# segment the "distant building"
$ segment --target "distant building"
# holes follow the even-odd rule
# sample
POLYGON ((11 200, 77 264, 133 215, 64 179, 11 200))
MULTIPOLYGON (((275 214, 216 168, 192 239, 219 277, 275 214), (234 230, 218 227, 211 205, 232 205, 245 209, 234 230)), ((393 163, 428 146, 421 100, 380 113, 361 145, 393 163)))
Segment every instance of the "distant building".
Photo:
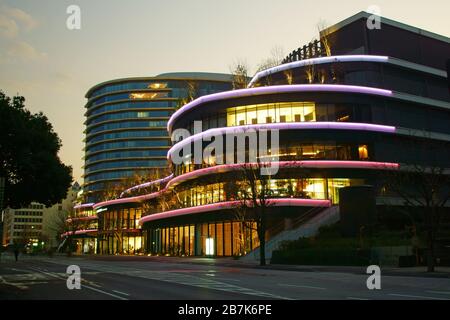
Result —
POLYGON ((70 189, 67 194, 66 198, 59 203, 51 207, 44 210, 43 224, 43 228, 42 232, 46 241, 47 247, 53 248, 57 247, 60 241, 58 231, 63 231, 62 228, 64 225, 65 219, 69 216, 75 202, 77 198, 77 195, 80 190, 79 183, 75 182, 70 189))
POLYGON ((40 249, 57 246, 57 234, 58 224, 62 225, 59 221, 64 222, 72 208, 80 187, 76 181, 69 190, 66 198, 59 203, 51 207, 47 208, 43 204, 32 202, 28 207, 17 209, 5 208, 3 215, 3 233, 2 242, 4 246, 16 244, 25 246, 29 249, 40 249))
POLYGON ((43 219, 45 206, 38 203, 32 202, 28 207, 17 209, 6 208, 4 212, 3 239, 3 245, 7 246, 16 244, 19 245, 28 246, 43 247, 42 240, 43 219))

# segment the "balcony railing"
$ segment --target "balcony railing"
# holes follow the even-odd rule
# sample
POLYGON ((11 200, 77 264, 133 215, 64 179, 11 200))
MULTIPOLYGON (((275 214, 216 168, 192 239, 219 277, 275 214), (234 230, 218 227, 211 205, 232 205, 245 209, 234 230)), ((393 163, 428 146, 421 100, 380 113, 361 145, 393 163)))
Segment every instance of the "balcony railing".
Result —
POLYGON ((314 40, 307 45, 305 45, 291 52, 286 58, 282 60, 282 64, 313 58, 322 57, 327 55, 326 52, 325 47, 322 42, 318 40, 314 40))

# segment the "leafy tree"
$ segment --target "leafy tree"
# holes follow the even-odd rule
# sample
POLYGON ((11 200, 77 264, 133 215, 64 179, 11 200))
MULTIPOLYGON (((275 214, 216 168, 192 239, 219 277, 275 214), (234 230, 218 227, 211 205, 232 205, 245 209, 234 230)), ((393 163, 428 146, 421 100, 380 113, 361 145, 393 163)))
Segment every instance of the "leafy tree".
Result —
POLYGON ((61 147, 61 141, 47 118, 42 112, 33 114, 25 108, 25 98, 21 96, 8 97, 0 90, 0 176, 5 178, 5 190, 4 207, 18 208, 27 206, 33 201, 49 206, 57 203, 66 197, 68 191, 72 181, 71 167, 64 165, 58 157, 58 153, 61 147))

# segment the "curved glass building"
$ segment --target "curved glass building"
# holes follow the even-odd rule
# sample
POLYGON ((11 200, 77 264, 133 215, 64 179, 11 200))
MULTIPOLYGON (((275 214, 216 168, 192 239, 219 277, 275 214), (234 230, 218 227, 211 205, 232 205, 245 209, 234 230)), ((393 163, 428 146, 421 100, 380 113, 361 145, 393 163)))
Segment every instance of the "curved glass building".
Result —
POLYGON ((179 105, 184 101, 204 95, 231 89, 230 76, 225 74, 203 73, 168 73, 153 77, 120 79, 109 81, 96 85, 87 92, 85 143, 84 190, 88 202, 100 201, 99 195, 105 187, 111 187, 114 182, 138 172, 151 168, 163 168, 167 167, 166 153, 171 143, 166 129, 167 121, 179 105))
MULTIPOLYGON (((373 201, 381 211, 386 207, 405 205, 390 192, 385 180, 386 175, 415 167, 433 167, 450 168, 450 96, 445 69, 450 52, 450 39, 383 18, 382 29, 373 31, 366 28, 367 13, 360 13, 332 27, 326 32, 327 38, 300 48, 289 55, 282 64, 256 74, 246 89, 215 93, 200 97, 182 106, 167 119, 168 135, 182 133, 166 151, 172 174, 165 178, 139 185, 124 191, 120 198, 93 204, 99 220, 99 234, 116 232, 125 226, 142 235, 141 252, 152 254, 218 256, 244 255, 258 249, 260 236, 257 232, 255 215, 239 216, 240 198, 248 189, 243 182, 243 168, 269 162, 276 169, 265 182, 260 176, 255 178, 254 193, 259 194, 265 189, 267 201, 266 242, 281 234, 308 225, 302 236, 312 235, 313 229, 339 220, 340 190, 369 186, 374 190, 373 201), (264 140, 270 141, 269 148, 260 148, 264 140), (322 49, 325 42, 333 45, 326 50, 322 49), (256 149, 252 141, 252 134, 256 137, 256 149)), ((113 240, 99 238, 100 253, 128 253, 137 247, 122 235, 113 240)))

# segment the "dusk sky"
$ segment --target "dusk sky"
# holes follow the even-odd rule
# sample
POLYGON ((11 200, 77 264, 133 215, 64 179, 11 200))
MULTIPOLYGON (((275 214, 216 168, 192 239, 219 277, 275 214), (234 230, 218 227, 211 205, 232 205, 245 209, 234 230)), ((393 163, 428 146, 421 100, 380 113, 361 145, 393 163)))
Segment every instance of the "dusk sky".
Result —
POLYGON ((74 179, 81 182, 82 169, 85 92, 94 85, 110 79, 135 76, 152 76, 160 73, 180 71, 215 72, 228 72, 231 64, 237 59, 244 59, 254 70, 260 61, 269 56, 272 48, 281 47, 287 53, 317 37, 317 24, 323 20, 330 26, 373 5, 380 7, 382 16, 450 37, 450 0, 413 1, 399 0, 368 0, 323 1, 280 0, 274 1, 252 0, 228 0, 224 1, 206 0, 94 0, 38 0, 0 0, 0 89, 8 95, 20 94, 26 97, 28 108, 34 112, 43 111, 51 121, 63 144, 60 156, 65 163, 73 167, 74 179), (81 30, 67 30, 66 25, 66 8, 73 3, 81 7, 81 30))

